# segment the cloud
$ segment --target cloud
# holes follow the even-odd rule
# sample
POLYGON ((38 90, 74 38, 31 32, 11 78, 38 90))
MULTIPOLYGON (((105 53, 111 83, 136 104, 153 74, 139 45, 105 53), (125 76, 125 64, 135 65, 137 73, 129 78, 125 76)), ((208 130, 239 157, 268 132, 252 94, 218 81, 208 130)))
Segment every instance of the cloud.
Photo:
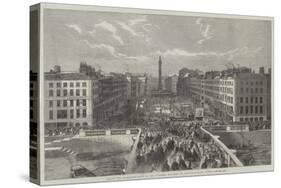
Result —
POLYGON ((72 29, 77 32, 77 33, 82 34, 82 30, 79 25, 75 24, 65 24, 66 27, 67 25, 67 27, 72 29))
POLYGON ((161 55, 165 57, 170 57, 168 56, 177 57, 181 56, 184 57, 191 57, 208 56, 219 56, 219 53, 213 52, 190 52, 182 49, 176 48, 175 49, 171 49, 164 51, 156 51, 155 54, 157 55, 161 55))
POLYGON ((195 22, 196 25, 199 25, 199 29, 201 37, 201 39, 196 42, 201 45, 202 44, 206 41, 212 39, 214 35, 214 31, 213 27, 209 24, 204 22, 202 18, 198 18, 195 22))
POLYGON ((104 59, 121 58, 125 58, 128 57, 124 54, 117 52, 115 48, 113 46, 106 44, 102 43, 100 44, 96 44, 92 43, 85 39, 81 41, 87 45, 90 49, 94 49, 92 51, 92 55, 95 57, 104 59))
POLYGON ((252 58, 256 56, 256 55, 264 48, 260 47, 253 49, 249 49, 248 47, 244 46, 245 47, 237 48, 224 52, 211 52, 213 51, 205 52, 190 52, 186 50, 180 49, 179 48, 171 49, 164 51, 157 51, 153 53, 156 55, 161 55, 165 57, 175 57, 173 58, 180 57, 191 57, 195 58, 206 57, 215 57, 225 59, 226 61, 230 61, 235 60, 235 58, 247 57, 252 58))
POLYGON ((141 63, 145 62, 149 62, 147 61, 151 60, 151 58, 147 56, 127 56, 128 61, 129 60, 133 60, 137 62, 143 62, 141 63))
POLYGON ((142 17, 131 19, 125 22, 119 21, 116 22, 120 28, 124 30, 130 34, 133 37, 141 38, 147 44, 151 44, 151 40, 150 33, 152 30, 153 29, 159 29, 159 27, 158 25, 154 25, 148 22, 147 20, 147 16, 142 16, 142 17))
POLYGON ((117 30, 115 26, 108 22, 104 21, 103 21, 99 23, 94 25, 94 29, 91 31, 89 32, 93 35, 95 35, 97 31, 95 30, 100 29, 101 29, 106 31, 112 34, 110 35, 123 46, 124 42, 121 37, 117 34, 117 30))
POLYGON ((122 29, 127 31, 128 32, 133 36, 135 37, 139 37, 144 36, 143 34, 139 33, 131 26, 123 22, 119 22, 121 21, 117 22, 117 23, 122 29))
POLYGON ((256 56, 263 48, 261 47, 259 47, 255 49, 249 49, 249 48, 245 46, 241 48, 237 48, 229 51, 221 55, 223 56, 229 61, 231 61, 238 57, 248 57, 252 58, 256 56))

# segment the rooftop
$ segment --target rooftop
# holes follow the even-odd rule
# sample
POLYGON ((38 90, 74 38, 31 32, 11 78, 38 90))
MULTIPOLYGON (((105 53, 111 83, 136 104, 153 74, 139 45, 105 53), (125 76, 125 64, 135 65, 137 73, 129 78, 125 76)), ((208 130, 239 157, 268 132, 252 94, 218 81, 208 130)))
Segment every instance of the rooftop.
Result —
POLYGON ((45 80, 88 80, 92 79, 88 76, 82 73, 71 72, 67 72, 51 73, 49 72, 44 74, 45 80))

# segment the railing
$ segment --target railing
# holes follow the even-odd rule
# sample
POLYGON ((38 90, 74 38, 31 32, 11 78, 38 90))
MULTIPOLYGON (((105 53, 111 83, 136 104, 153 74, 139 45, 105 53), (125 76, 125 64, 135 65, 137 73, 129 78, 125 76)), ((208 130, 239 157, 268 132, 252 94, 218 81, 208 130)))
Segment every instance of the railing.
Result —
POLYGON ((221 150, 224 154, 226 159, 227 159, 227 165, 230 167, 241 167, 244 165, 241 162, 234 154, 224 143, 218 139, 220 137, 214 135, 202 127, 201 126, 201 131, 205 134, 207 134, 221 150))
POLYGON ((205 131, 206 130, 210 130, 212 132, 248 132, 249 130, 249 125, 243 124, 239 125, 220 125, 204 126, 205 131))
POLYGON ((79 136, 81 137, 94 136, 102 136, 119 135, 137 135, 139 133, 140 129, 133 128, 135 129, 115 129, 101 130, 95 129, 97 130, 80 130, 79 136))

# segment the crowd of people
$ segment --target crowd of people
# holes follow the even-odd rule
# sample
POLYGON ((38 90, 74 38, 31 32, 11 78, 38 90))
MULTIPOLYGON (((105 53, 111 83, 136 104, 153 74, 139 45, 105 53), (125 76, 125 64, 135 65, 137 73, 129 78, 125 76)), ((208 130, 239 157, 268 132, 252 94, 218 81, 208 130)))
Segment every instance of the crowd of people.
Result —
POLYGON ((212 140, 208 135, 203 133, 200 128, 204 123, 197 121, 190 121, 192 122, 178 123, 174 123, 168 122, 162 123, 162 126, 153 129, 149 128, 143 129, 140 139, 137 145, 136 164, 139 166, 147 165, 151 167, 150 171, 170 171, 194 169, 207 168, 216 168, 227 167, 227 162, 223 152, 212 140))
POLYGON ((263 122, 251 122, 247 123, 249 124, 249 129, 252 130, 256 130, 267 129, 271 129, 271 122, 269 121, 265 121, 263 122))

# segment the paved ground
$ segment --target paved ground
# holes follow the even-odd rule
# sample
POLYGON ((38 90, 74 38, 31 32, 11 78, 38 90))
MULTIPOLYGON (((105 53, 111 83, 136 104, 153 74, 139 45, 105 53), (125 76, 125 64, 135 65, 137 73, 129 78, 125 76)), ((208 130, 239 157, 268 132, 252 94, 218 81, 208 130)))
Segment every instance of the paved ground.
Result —
POLYGON ((71 166, 76 164, 80 164, 86 167, 91 170, 95 169, 102 164, 102 165, 111 163, 113 161, 120 161, 120 163, 128 158, 133 142, 132 135, 121 135, 123 136, 98 137, 100 138, 82 139, 76 138, 59 142, 52 142, 52 144, 46 147, 64 147, 65 151, 70 151, 67 154, 62 151, 46 151, 46 161, 45 165, 46 171, 46 179, 57 179, 70 178, 70 170, 71 166), (74 154, 71 154, 73 150, 74 154))

